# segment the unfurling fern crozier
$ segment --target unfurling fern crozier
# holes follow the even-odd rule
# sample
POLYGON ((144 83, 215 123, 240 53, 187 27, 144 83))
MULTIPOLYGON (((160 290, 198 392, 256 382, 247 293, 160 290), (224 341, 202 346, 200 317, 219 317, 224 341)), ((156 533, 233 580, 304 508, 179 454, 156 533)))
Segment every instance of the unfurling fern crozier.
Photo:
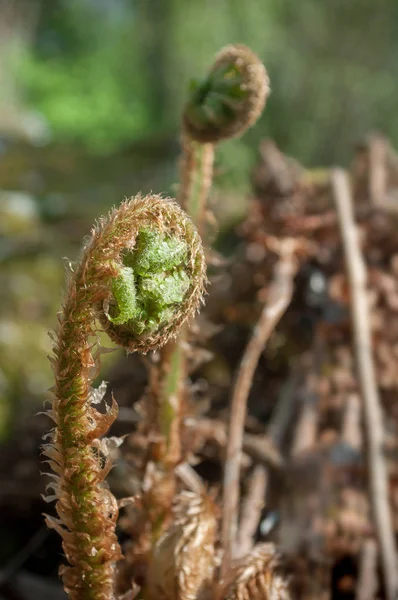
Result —
POLYGON ((112 340, 130 352, 146 352, 164 345, 194 313, 201 302, 205 279, 205 261, 200 238, 190 219, 174 201, 152 194, 146 197, 139 196, 126 201, 98 223, 83 251, 80 261, 69 275, 68 288, 64 305, 59 315, 59 327, 54 338, 54 354, 51 360, 55 376, 54 397, 50 415, 55 424, 50 443, 43 447, 53 472, 54 482, 50 484, 55 496, 58 519, 47 516, 47 523, 62 535, 65 555, 69 563, 62 571, 65 588, 72 600, 110 600, 114 598, 114 581, 115 565, 121 554, 115 533, 115 526, 118 513, 115 499, 103 483, 111 467, 106 441, 100 439, 118 414, 115 400, 100 413, 96 406, 103 400, 105 385, 94 391, 91 386, 93 374, 98 366, 100 351, 96 334, 98 320, 112 340))

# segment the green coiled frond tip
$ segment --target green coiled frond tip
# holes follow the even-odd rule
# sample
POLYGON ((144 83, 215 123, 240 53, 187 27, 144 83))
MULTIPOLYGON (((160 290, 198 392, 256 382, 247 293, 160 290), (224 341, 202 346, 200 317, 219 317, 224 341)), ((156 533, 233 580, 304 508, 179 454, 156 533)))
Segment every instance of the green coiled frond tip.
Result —
POLYGON ((191 95, 186 105, 183 116, 183 123, 185 131, 193 140, 203 143, 215 143, 221 140, 241 135, 256 122, 264 107, 266 99, 269 93, 269 80, 265 67, 257 56, 246 45, 228 45, 216 55, 214 63, 204 81, 192 85, 191 95))
POLYGON ((118 251, 109 264, 113 272, 109 293, 99 308, 99 318, 104 329, 114 342, 122 346, 130 352, 137 350, 143 352, 160 347, 176 334, 179 328, 197 309, 203 295, 205 276, 205 262, 201 240, 191 220, 174 201, 156 195, 128 200, 101 222, 92 237, 91 246, 100 233, 110 227, 114 228, 115 238, 118 251))

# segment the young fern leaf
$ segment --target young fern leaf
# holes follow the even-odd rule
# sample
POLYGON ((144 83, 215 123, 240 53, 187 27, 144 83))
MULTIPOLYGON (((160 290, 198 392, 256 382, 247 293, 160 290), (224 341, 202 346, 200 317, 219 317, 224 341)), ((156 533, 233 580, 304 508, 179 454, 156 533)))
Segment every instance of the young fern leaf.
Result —
POLYGON ((203 233, 206 203, 212 180, 215 145, 219 142, 242 134, 257 121, 263 110, 269 91, 269 80, 266 69, 258 57, 246 46, 237 44, 224 47, 215 57, 213 64, 204 80, 193 85, 190 96, 184 108, 182 121, 183 137, 183 154, 181 164, 180 202, 196 224, 201 234, 203 233))
POLYGON ((146 352, 157 348, 176 335, 179 328, 197 309, 202 297, 205 277, 205 262, 200 238, 191 221, 173 200, 152 196, 132 198, 113 211, 95 227, 78 264, 69 277, 66 299, 59 316, 59 327, 54 340, 54 355, 51 359, 55 377, 53 405, 49 413, 55 424, 50 443, 43 450, 53 471, 54 482, 49 485, 54 491, 58 519, 46 516, 48 526, 56 529, 63 538, 63 548, 69 565, 62 570, 64 585, 72 600, 110 600, 114 598, 113 590, 115 565, 121 554, 115 533, 115 526, 118 513, 116 501, 104 484, 104 480, 111 467, 108 446, 101 438, 117 415, 116 400, 102 414, 94 407, 104 399, 105 385, 94 391, 91 386, 94 367, 98 367, 99 350, 95 335, 97 318, 112 340, 130 352, 146 352))
POLYGON ((256 122, 264 107, 266 99, 269 93, 269 80, 264 66, 260 60, 250 49, 243 45, 229 45, 224 48, 216 55, 215 60, 205 80, 194 86, 189 100, 186 105, 183 117, 183 125, 186 132, 192 140, 202 143, 216 143, 222 140, 241 135, 256 122))

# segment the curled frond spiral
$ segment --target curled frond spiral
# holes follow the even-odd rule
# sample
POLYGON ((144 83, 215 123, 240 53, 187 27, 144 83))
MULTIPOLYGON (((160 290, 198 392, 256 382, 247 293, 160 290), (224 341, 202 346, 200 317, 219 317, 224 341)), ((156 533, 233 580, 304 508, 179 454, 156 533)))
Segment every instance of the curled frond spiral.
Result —
POLYGON ((118 413, 115 400, 100 413, 95 406, 103 401, 106 385, 94 390, 91 386, 100 355, 96 340, 96 323, 97 317, 111 338, 128 351, 146 352, 160 346, 177 333, 178 329, 197 309, 202 296, 205 273, 205 264, 200 238, 191 221, 174 201, 152 195, 145 197, 139 196, 126 201, 98 223, 84 249, 80 261, 70 275, 65 303, 59 315, 59 327, 54 339, 54 355, 51 360, 55 377, 54 396, 50 416, 56 424, 43 450, 53 471, 54 481, 48 486, 55 494, 47 500, 55 499, 58 518, 47 517, 47 524, 57 530, 63 538, 63 548, 70 566, 62 568, 64 585, 72 600, 110 600, 114 598, 113 585, 116 562, 121 555, 115 532, 115 526, 118 513, 116 500, 105 486, 104 480, 112 465, 107 440, 101 439, 118 413))
POLYGON ((193 83, 191 96, 185 108, 183 119, 184 129, 191 139, 203 143, 213 143, 242 134, 256 122, 264 107, 266 99, 269 93, 269 81, 266 69, 256 54, 244 45, 237 44, 227 46, 218 53, 206 79, 200 83, 193 83))
POLYGON ((152 195, 124 203, 109 219, 108 224, 102 222, 92 237, 91 246, 95 246, 97 235, 101 236, 104 229, 116 218, 115 225, 118 230, 117 240, 109 249, 118 251, 118 258, 108 262, 115 269, 111 287, 99 312, 101 324, 111 339, 130 352, 137 351, 144 352, 161 347, 176 334, 181 325, 196 312, 202 296, 205 277, 205 263, 200 238, 191 220, 174 201, 164 199, 159 196, 152 195))

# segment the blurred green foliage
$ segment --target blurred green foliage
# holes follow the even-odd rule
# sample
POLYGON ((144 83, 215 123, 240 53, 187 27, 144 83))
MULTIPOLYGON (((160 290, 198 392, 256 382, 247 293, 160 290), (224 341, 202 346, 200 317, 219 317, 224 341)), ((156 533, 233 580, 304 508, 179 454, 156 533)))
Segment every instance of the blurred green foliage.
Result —
POLYGON ((379 128, 398 141, 398 116, 395 109, 398 81, 398 4, 393 0, 380 0, 376 5, 369 0, 303 0, 299 3, 288 0, 188 0, 97 0, 53 0, 40 3, 40 17, 35 42, 25 54, 20 71, 20 81, 32 106, 44 112, 57 138, 78 141, 95 151, 110 152, 134 139, 162 132, 177 135, 180 110, 188 83, 194 77, 203 74, 213 55, 222 45, 236 41, 248 44, 262 57, 270 72, 272 92, 266 113, 258 127, 241 144, 248 149, 263 135, 274 137, 284 150, 309 163, 329 162, 348 157, 352 144, 370 129, 379 128))
POLYGON ((27 50, 20 64, 19 77, 29 103, 45 115, 56 138, 81 142, 90 150, 111 152, 133 138, 150 132, 149 114, 143 98, 146 81, 145 73, 141 69, 137 44, 131 34, 130 23, 122 18, 110 19, 106 12, 99 12, 94 4, 73 1, 68 3, 49 5, 43 10, 43 21, 34 47, 27 50))

